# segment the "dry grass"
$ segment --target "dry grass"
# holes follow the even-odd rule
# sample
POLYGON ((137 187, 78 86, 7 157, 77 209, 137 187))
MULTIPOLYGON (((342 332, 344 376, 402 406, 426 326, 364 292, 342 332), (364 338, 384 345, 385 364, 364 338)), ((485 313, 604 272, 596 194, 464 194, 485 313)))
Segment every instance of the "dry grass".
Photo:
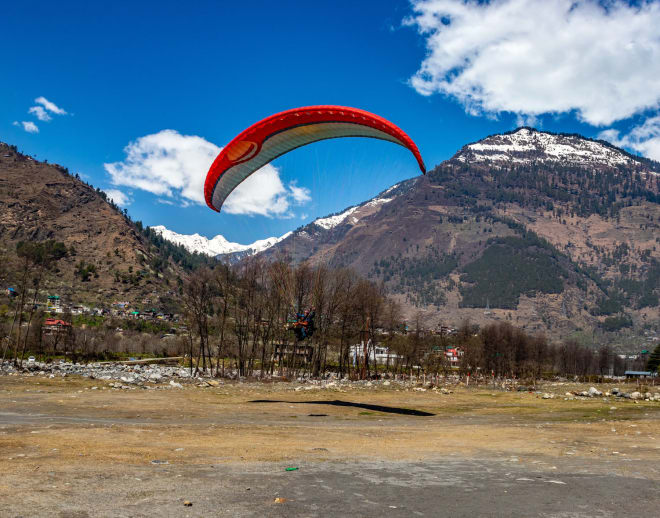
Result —
POLYGON ((387 388, 336 390, 332 389, 294 391, 292 384, 260 385, 226 385, 215 388, 190 387, 183 390, 102 390, 102 383, 81 379, 0 378, 0 407, 5 412, 0 429, 0 473, 27 474, 36 470, 62 470, 148 464, 156 458, 179 464, 209 464, 240 461, 335 460, 370 458, 411 460, 455 454, 486 457, 551 458, 570 455, 586 458, 621 456, 632 459, 659 460, 660 404, 647 402, 589 400, 539 399, 536 394, 496 392, 485 389, 458 388, 452 395, 387 388), (409 416, 358 407, 334 406, 322 402, 334 400, 419 410, 435 414, 430 417, 409 416), (253 403, 259 399, 284 401, 269 403, 253 403))

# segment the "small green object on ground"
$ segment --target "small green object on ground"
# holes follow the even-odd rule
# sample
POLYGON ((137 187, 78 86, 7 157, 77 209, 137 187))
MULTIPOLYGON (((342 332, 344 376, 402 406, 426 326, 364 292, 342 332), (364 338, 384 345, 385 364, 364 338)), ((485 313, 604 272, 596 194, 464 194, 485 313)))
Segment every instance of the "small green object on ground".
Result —
POLYGON ((299 467, 289 467, 284 470, 286 471, 294 471, 299 470, 299 467))

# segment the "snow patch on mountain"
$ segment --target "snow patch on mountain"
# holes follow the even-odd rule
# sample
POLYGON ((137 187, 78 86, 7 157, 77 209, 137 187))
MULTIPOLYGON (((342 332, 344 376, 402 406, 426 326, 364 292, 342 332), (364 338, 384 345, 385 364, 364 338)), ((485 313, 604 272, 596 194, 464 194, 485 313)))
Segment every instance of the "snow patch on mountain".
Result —
POLYGON ((150 228, 165 239, 175 244, 182 245, 191 253, 198 253, 213 256, 242 252, 246 252, 251 255, 261 252, 271 247, 289 236, 291 231, 280 237, 271 237, 266 239, 258 240, 251 244, 245 245, 228 241, 222 234, 209 239, 196 233, 191 235, 186 235, 177 233, 166 228, 165 226, 159 225, 150 228))
POLYGON ((316 225, 327 230, 335 227, 341 223, 349 216, 359 209, 359 205, 348 209, 342 213, 324 218, 319 218, 314 221, 316 225))
POLYGON ((369 201, 357 206, 351 207, 339 214, 317 219, 312 223, 326 230, 329 230, 344 222, 349 216, 353 216, 347 221, 354 225, 358 223, 360 219, 360 215, 356 213, 361 209, 368 207, 373 207, 387 203, 393 200, 396 196, 387 198, 386 199, 385 195, 393 190, 401 184, 396 184, 389 188, 378 196, 369 201))
POLYGON ((363 205, 369 207, 376 206, 387 203, 393 200, 395 198, 376 198, 363 205))
POLYGON ((521 128, 511 134, 494 135, 476 143, 467 145, 459 152, 455 158, 460 161, 479 162, 502 162, 527 163, 535 161, 559 161, 582 165, 595 164, 607 165, 613 167, 638 163, 634 158, 619 150, 599 142, 590 140, 574 135, 562 135, 543 132, 529 128, 521 128))

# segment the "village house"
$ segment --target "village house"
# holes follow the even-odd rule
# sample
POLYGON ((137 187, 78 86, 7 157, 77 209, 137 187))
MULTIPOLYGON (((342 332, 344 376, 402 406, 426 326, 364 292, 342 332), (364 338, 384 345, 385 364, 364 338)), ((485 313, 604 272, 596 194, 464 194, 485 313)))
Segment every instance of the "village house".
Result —
POLYGON ((49 295, 47 298, 47 310, 51 313, 63 313, 64 311, 61 299, 59 295, 49 295))
POLYGON ((442 325, 438 325, 436 329, 435 334, 442 336, 447 336, 454 335, 458 332, 455 328, 448 326, 442 325))
POLYGON ((68 333, 71 329, 71 323, 65 321, 60 319, 52 318, 46 318, 42 327, 42 332, 44 336, 49 336, 68 333))
POLYGON ((88 314, 90 313, 90 308, 86 306, 82 305, 73 305, 71 308, 71 313, 75 315, 88 314))
POLYGON ((451 367, 452 368, 458 368, 459 366, 461 357, 464 355, 464 351, 458 348, 450 348, 445 351, 445 356, 451 367))

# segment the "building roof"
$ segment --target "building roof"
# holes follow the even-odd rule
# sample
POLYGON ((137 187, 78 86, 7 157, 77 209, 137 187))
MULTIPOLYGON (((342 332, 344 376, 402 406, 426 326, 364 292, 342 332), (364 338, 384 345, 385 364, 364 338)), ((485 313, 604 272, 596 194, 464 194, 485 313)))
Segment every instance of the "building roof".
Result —
POLYGON ((650 376, 652 373, 649 371, 625 371, 624 375, 637 375, 650 376))
POLYGON ((71 326, 71 323, 64 321, 60 319, 51 318, 45 319, 44 324, 44 325, 51 326, 71 326))

